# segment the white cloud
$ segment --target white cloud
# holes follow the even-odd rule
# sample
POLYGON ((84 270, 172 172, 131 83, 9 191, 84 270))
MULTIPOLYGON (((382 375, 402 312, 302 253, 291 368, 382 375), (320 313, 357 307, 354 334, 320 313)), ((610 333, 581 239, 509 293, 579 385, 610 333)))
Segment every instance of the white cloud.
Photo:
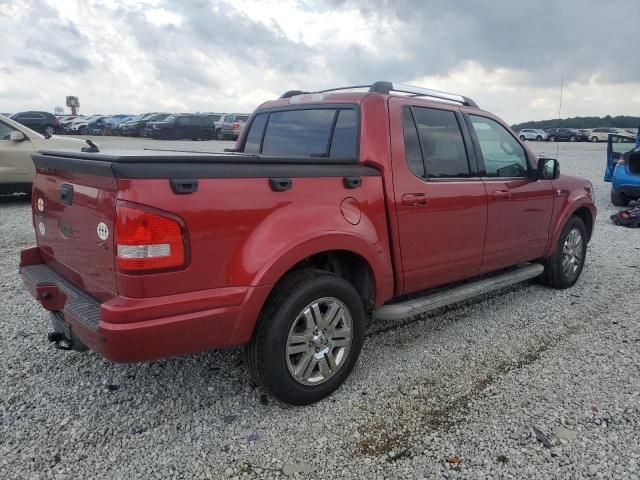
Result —
MULTIPOLYGON (((490 32, 494 39, 478 38, 479 19, 462 15, 458 7, 443 3, 438 10, 425 2, 421 10, 397 7, 363 9, 355 2, 343 1, 315 3, 298 0, 171 1, 79 0, 10 0, 0 8, 0 29, 4 36, 0 46, 0 111, 12 112, 29 109, 51 110, 64 102, 65 95, 78 95, 83 113, 133 113, 145 111, 247 111, 289 89, 311 89, 382 80, 400 81, 463 94, 510 122, 557 117, 560 73, 566 74, 562 116, 619 114, 638 115, 640 111, 640 78, 624 80, 623 69, 636 68, 639 60, 625 56, 614 71, 605 64, 552 63, 545 51, 536 58, 521 59, 502 49, 507 33, 490 32), (430 11, 442 13, 431 20, 430 11), (455 30, 449 20, 456 19, 455 30)), ((607 38, 582 38, 581 55, 591 47, 607 48, 607 38)), ((543 31, 520 29, 527 42, 539 42, 543 31)), ((576 33, 584 27, 575 25, 576 33)))

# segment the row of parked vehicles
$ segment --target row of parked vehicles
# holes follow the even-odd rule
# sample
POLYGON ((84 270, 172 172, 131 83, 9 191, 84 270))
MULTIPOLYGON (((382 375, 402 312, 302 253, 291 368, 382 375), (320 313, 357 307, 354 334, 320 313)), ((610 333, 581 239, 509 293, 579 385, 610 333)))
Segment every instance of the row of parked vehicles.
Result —
POLYGON ((619 128, 603 127, 590 129, 557 128, 541 129, 521 129, 518 134, 522 141, 528 140, 533 141, 567 141, 574 142, 578 141, 603 142, 607 142, 609 134, 627 136, 630 134, 634 134, 632 130, 619 128))
POLYGON ((56 116, 48 112, 34 111, 15 113, 9 118, 47 136, 58 134, 83 135, 111 135, 141 137, 148 137, 160 139, 177 139, 190 138, 194 140, 217 140, 237 139, 250 114, 226 113, 202 113, 192 114, 178 113, 150 112, 137 115, 120 114, 107 116, 98 114, 90 116, 76 116, 72 115, 56 116))

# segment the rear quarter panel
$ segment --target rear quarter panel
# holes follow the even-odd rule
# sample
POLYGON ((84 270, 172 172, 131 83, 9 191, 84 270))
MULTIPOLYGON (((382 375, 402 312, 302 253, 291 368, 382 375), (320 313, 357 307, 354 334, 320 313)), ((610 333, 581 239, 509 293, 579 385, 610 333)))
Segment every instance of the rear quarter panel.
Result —
POLYGON ((138 297, 166 295, 220 287, 272 285, 295 264, 312 254, 330 250, 351 250, 367 260, 377 280, 377 298, 389 298, 391 271, 384 199, 382 195, 381 176, 363 176, 362 187, 350 190, 343 188, 342 177, 292 178, 292 189, 282 192, 271 191, 268 178, 200 179, 198 191, 188 195, 176 195, 171 189, 168 181, 147 179, 119 180, 120 199, 147 205, 179 216, 187 224, 190 264, 184 270, 147 275, 117 274, 117 288, 120 295, 138 297), (341 204, 346 197, 352 197, 360 206, 360 220, 355 226, 347 221, 341 210, 341 204))

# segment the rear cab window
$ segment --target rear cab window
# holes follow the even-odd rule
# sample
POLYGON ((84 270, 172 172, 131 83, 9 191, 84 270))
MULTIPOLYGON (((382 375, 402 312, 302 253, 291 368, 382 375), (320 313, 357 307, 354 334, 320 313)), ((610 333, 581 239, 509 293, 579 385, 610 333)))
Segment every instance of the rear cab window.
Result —
POLYGON ((310 107, 258 113, 251 122, 244 146, 244 152, 272 156, 327 158, 356 160, 357 154, 359 123, 358 111, 351 106, 339 107, 310 107))

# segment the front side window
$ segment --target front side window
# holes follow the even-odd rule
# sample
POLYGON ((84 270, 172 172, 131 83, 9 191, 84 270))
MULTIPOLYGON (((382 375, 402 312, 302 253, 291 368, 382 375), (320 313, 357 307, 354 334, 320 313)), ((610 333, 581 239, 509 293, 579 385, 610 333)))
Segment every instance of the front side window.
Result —
POLYGON ((485 169, 485 175, 488 177, 526 177, 528 172, 528 166, 525 152, 522 147, 504 127, 494 120, 484 117, 469 115, 470 120, 476 135, 484 161, 485 169))

